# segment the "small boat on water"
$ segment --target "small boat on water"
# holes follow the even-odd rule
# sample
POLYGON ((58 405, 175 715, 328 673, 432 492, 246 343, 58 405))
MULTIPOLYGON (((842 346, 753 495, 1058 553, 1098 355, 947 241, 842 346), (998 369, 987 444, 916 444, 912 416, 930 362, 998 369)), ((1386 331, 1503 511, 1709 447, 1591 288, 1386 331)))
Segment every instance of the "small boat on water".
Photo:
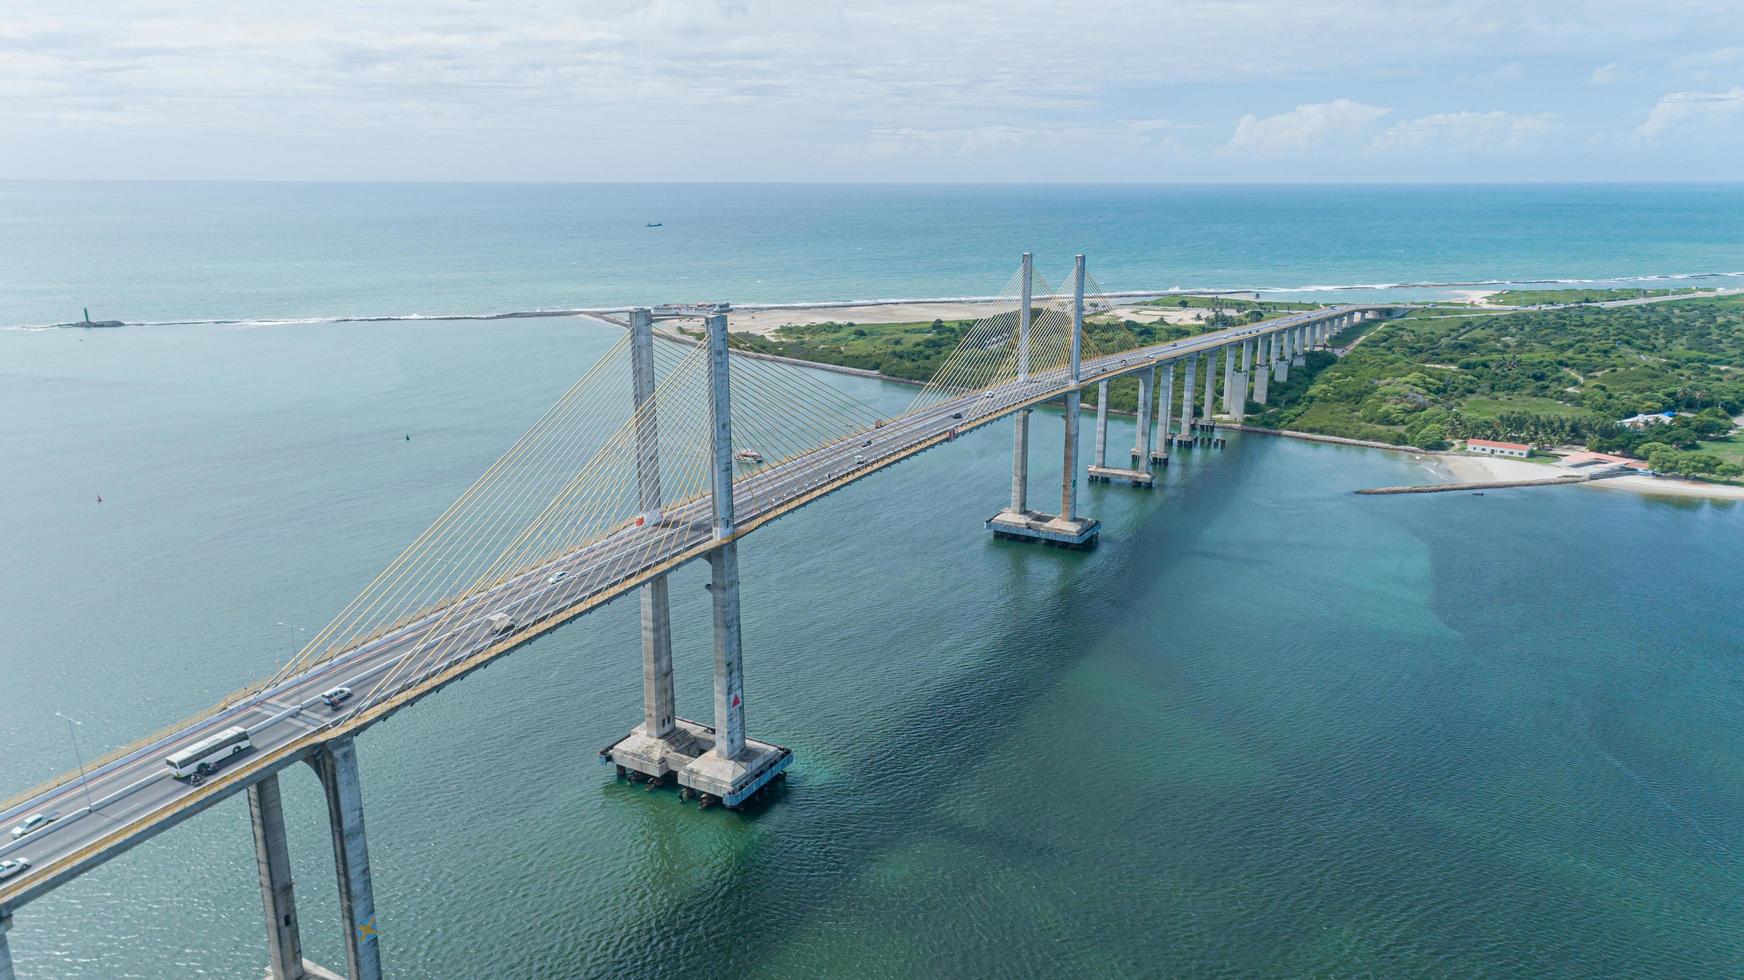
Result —
POLYGON ((663 222, 649 222, 645 224, 645 227, 650 228, 656 228, 663 227, 663 222))
POLYGON ((735 453, 734 457, 738 462, 759 463, 764 461, 764 457, 761 453, 753 449, 743 449, 735 453))

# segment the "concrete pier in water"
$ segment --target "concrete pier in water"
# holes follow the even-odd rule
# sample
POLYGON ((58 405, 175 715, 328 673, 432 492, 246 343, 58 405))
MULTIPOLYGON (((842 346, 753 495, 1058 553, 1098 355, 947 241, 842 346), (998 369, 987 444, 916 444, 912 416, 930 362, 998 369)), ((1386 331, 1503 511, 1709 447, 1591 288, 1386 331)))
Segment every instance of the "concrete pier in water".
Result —
MULTIPOLYGON (((745 737, 744 727, 742 644, 732 488, 733 477, 729 364, 726 317, 718 314, 706 318, 711 377, 712 459, 711 486, 716 538, 724 543, 708 554, 713 602, 715 723, 712 727, 674 715, 669 604, 664 575, 642 588, 644 667, 644 723, 600 753, 626 777, 635 774, 658 786, 674 776, 684 799, 696 794, 703 806, 716 801, 735 808, 782 774, 792 761, 790 749, 745 737)), ((651 424, 639 424, 644 417, 652 419, 651 315, 642 309, 631 313, 631 348, 637 416, 638 463, 644 516, 660 512, 658 438, 651 424)))
MULTIPOLYGON (((1070 387, 1063 397, 1064 413, 1063 464, 1060 513, 1050 516, 1020 506, 1019 498, 1028 496, 1018 485, 1020 478, 1027 476, 1027 465, 1014 458, 1014 486, 1012 506, 987 519, 985 525, 996 538, 1039 542, 1056 547, 1087 548, 1096 545, 1101 522, 1077 515, 1077 478, 1081 393, 1077 385, 1081 378, 1081 370, 1085 265, 1084 256, 1080 254, 1075 259, 1073 310, 1068 368, 1070 387)), ((1023 293, 1019 319, 1019 350, 1020 376, 1027 376, 1027 348, 1031 298, 1030 257, 1026 252, 1023 265, 1023 293)), ((1023 446, 1027 440, 1026 426, 1018 437, 1018 445, 1023 446)), ((1105 398, 1098 403, 1105 406, 1105 398)))

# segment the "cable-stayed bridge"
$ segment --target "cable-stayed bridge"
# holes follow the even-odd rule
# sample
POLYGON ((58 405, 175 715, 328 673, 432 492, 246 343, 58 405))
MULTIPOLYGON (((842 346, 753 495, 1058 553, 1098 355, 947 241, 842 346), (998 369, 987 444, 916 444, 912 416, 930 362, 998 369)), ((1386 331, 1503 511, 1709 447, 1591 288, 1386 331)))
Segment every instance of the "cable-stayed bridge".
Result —
POLYGON ((1312 348, 1358 320, 1388 314, 1387 307, 1334 307, 1114 353, 1096 350, 1084 330, 1084 316, 1109 304, 1080 258, 1058 291, 1040 279, 1026 254, 993 313, 976 320, 903 414, 887 416, 742 336, 729 336, 724 314, 708 313, 701 333, 656 327, 656 309, 630 310, 623 338, 451 506, 290 661, 217 707, 4 805, 0 828, 42 813, 59 817, 16 839, 0 837, 0 914, 0 980, 15 975, 5 933, 17 908, 238 792, 248 794, 260 870, 271 978, 325 974, 303 960, 276 773, 302 761, 316 768, 328 801, 351 977, 378 977, 382 971, 354 736, 377 722, 536 638, 617 598, 636 592, 642 613, 644 700, 642 722, 602 753, 623 778, 673 784, 701 805, 740 806, 785 774, 792 752, 746 735, 736 543, 742 536, 841 487, 1005 417, 1015 416, 1012 499, 986 523, 994 535, 1068 547, 1094 546, 1101 526, 1078 510, 1080 396, 1085 387, 1100 389, 1090 478, 1150 486, 1152 466, 1167 464, 1170 449, 1209 442, 1214 413, 1238 418, 1312 348), (714 717, 705 723, 675 715, 666 575, 697 558, 710 562, 714 621, 714 717), (1027 464, 1031 410, 1054 400, 1064 404, 1064 468, 1056 512, 1031 507, 1027 464), (1118 466, 1107 460, 1107 384, 1130 375, 1139 381, 1138 440, 1118 466))

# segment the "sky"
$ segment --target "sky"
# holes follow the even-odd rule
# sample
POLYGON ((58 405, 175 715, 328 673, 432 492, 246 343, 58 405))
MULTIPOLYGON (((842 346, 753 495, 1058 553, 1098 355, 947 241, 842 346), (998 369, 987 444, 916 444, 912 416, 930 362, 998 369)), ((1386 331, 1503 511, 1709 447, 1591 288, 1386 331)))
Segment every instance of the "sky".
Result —
POLYGON ((155 0, 4 0, 0 17, 0 178, 343 180, 1032 181, 1392 181, 1735 180, 1744 177, 1744 3, 1734 0, 1436 2, 1349 0, 997 0, 834 2, 830 0, 389 0, 212 4, 155 0))

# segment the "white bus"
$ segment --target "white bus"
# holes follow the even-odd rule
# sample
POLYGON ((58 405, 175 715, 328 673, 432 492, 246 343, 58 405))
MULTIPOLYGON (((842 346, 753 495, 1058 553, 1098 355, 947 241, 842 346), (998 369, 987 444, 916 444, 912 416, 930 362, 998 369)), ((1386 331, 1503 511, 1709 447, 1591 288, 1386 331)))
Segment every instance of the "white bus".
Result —
POLYGON ((191 778, 197 784, 209 773, 217 769, 222 762, 251 748, 250 738, 247 730, 241 727, 231 727, 167 756, 165 761, 175 778, 191 778))

